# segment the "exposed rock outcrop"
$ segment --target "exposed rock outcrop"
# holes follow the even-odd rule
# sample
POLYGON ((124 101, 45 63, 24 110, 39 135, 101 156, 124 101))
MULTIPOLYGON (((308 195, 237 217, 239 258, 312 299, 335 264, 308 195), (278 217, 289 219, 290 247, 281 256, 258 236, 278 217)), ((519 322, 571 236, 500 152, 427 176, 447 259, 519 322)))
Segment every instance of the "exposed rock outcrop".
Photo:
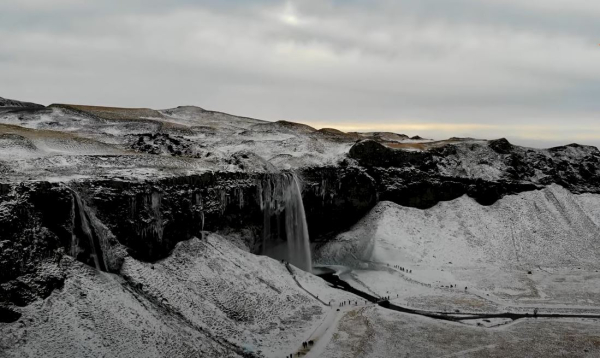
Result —
POLYGON ((0 97, 0 109, 3 108, 28 108, 39 109, 44 108, 44 106, 39 104, 28 102, 24 102, 15 100, 7 99, 0 97))
POLYGON ((491 204, 504 195, 530 190, 555 183, 564 187, 575 193, 591 192, 600 193, 600 152, 597 148, 589 146, 571 145, 546 149, 537 149, 514 146, 505 139, 492 141, 459 140, 433 143, 424 150, 416 150, 410 151, 391 148, 383 144, 370 140, 358 142, 350 149, 349 156, 368 169, 369 173, 379 184, 380 199, 390 200, 404 205, 420 207, 428 207, 442 200, 449 200, 464 194, 470 195, 483 204, 491 204))

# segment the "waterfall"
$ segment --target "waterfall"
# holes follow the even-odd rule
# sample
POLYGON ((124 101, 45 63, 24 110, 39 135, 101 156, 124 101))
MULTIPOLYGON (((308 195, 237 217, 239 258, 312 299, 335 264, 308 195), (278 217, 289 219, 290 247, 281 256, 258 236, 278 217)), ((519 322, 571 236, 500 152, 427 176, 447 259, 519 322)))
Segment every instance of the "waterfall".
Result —
POLYGON ((72 210, 71 214, 72 226, 72 235, 70 251, 70 255, 76 259, 85 263, 92 265, 99 270, 105 271, 104 261, 101 255, 101 250, 97 235, 91 222, 91 215, 88 214, 87 208, 79 195, 76 191, 71 189, 72 195, 72 210), (81 242, 78 233, 84 237, 85 241, 81 242))
POLYGON ((293 173, 284 173, 280 175, 274 175, 259 185, 259 195, 264 217, 263 240, 262 252, 266 255, 278 259, 282 259, 305 271, 310 272, 312 268, 312 263, 307 222, 301 194, 301 189, 298 177, 293 173), (282 215, 284 220, 285 234, 285 241, 281 236, 280 229, 275 236, 271 232, 271 224, 274 219, 279 228, 282 215))

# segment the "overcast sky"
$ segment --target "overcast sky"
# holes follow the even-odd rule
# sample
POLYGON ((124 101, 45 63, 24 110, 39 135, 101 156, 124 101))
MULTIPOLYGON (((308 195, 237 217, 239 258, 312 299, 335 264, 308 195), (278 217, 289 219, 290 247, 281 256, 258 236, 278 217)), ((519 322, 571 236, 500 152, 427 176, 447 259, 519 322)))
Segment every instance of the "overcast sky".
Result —
POLYGON ((390 131, 436 138, 467 136, 489 139, 503 137, 521 145, 546 146, 576 142, 600 146, 600 0, 353 0, 252 1, 248 0, 0 0, 0 96, 45 104, 70 103, 134 107, 169 108, 184 104, 269 120, 292 120, 319 127, 334 127, 348 131, 390 131))

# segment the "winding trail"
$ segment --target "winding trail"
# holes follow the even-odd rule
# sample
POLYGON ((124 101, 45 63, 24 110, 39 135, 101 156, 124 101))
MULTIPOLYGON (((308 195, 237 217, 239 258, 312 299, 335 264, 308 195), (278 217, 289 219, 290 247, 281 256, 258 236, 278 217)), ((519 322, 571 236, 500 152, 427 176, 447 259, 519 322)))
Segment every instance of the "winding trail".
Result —
MULTIPOLYGON (((301 289, 320 302, 329 308, 323 321, 313 331, 305 341, 313 341, 314 345, 307 348, 300 346, 295 353, 296 354, 300 353, 305 357, 312 357, 317 358, 321 356, 327 345, 331 340, 337 328, 339 322, 346 313, 354 310, 374 305, 373 303, 369 304, 360 304, 337 307, 324 302, 315 295, 300 284, 292 267, 286 261, 285 265, 288 271, 296 283, 301 289)), ((332 303, 341 303, 336 301, 332 301, 332 303)))
MULTIPOLYGON (((462 295, 475 297, 500 307, 507 312, 512 311, 531 311, 536 308, 541 308, 545 311, 560 310, 577 310, 600 311, 600 306, 591 306, 556 304, 549 304, 545 303, 542 305, 534 303, 522 303, 518 306, 510 304, 510 303, 498 297, 488 296, 476 289, 469 289, 469 291, 464 291, 461 289, 443 288, 436 285, 422 282, 406 276, 404 272, 392 266, 388 266, 384 263, 373 261, 365 261, 372 265, 376 265, 376 268, 380 270, 393 272, 397 274, 404 280, 410 283, 419 285, 430 288, 435 291, 448 292, 456 293, 462 295)), ((466 314, 478 315, 483 313, 463 313, 466 314)), ((434 312, 436 311, 418 310, 416 311, 430 312, 434 312)), ((569 317, 576 317, 574 313, 569 317)), ((593 312, 588 314, 594 316, 593 312)), ((542 270, 548 273, 548 271, 542 270)))
MULTIPOLYGON (((295 353, 305 357, 312 357, 316 358, 322 356, 328 344, 332 339, 336 331, 340 321, 347 313, 358 309, 363 310, 367 307, 376 305, 386 309, 409 314, 422 316, 438 320, 467 324, 465 321, 487 319, 510 319, 513 323, 518 320, 536 318, 547 318, 552 319, 571 318, 600 319, 600 314, 540 313, 535 314, 523 313, 502 312, 492 313, 470 313, 466 312, 454 313, 413 309, 397 305, 357 289, 341 279, 338 272, 325 273, 318 276, 325 280, 334 288, 345 291, 362 298, 369 303, 337 307, 324 302, 311 292, 302 286, 297 279, 292 267, 286 262, 286 268, 298 286, 329 309, 321 323, 311 333, 306 341, 313 341, 315 345, 305 348, 300 346, 295 353)), ((493 328, 493 325, 485 328, 493 328)))
POLYGON ((393 304, 386 300, 381 300, 367 293, 358 290, 333 273, 321 275, 320 277, 327 281, 335 288, 350 292, 366 299, 371 302, 377 303, 381 307, 399 312, 418 315, 440 320, 456 322, 462 322, 468 320, 500 318, 510 319, 514 321, 527 318, 577 318, 600 319, 600 314, 573 314, 551 313, 539 313, 535 314, 523 313, 501 312, 497 313, 467 313, 463 312, 454 314, 445 312, 417 310, 393 304))

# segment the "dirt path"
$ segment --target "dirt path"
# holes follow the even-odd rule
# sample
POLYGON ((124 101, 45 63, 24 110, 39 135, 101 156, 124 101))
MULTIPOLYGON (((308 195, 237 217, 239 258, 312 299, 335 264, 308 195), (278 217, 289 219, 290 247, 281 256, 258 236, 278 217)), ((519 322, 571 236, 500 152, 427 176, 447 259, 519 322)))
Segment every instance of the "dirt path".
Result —
POLYGON ((365 300, 354 300, 358 303, 353 305, 349 300, 345 306, 338 306, 341 302, 333 300, 330 305, 322 301, 314 294, 302 286, 295 276, 293 268, 286 262, 286 267, 292 277, 298 286, 304 291, 327 307, 327 314, 317 328, 313 330, 306 342, 313 341, 314 345, 305 348, 300 345, 294 356, 299 353, 304 357, 320 357, 336 331, 339 323, 343 316, 349 312, 362 309, 368 306, 374 306, 376 303, 367 302, 365 305, 365 300))

